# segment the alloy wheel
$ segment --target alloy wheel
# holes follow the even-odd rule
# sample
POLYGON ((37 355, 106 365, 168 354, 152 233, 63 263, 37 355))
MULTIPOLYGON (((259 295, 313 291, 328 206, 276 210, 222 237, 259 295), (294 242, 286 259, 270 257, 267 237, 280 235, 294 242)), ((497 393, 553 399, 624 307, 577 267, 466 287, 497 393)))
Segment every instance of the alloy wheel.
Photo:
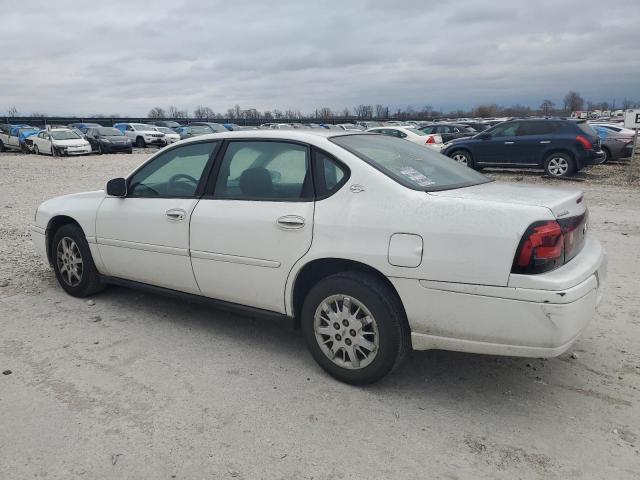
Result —
POLYGON ((569 169, 569 163, 566 158, 560 157, 554 157, 549 160, 548 165, 548 170, 551 175, 556 176, 561 176, 567 173, 569 169))
POLYGON ((462 153, 457 153, 453 155, 452 159, 464 165, 468 165, 468 159, 466 155, 462 153))
POLYGON ((71 287, 77 286, 82 281, 83 267, 83 262, 81 253, 78 246, 74 240, 69 237, 63 237, 59 242, 56 251, 56 259, 59 272, 64 282, 71 287))
POLYGON ((313 326, 316 340, 322 352, 335 364, 343 368, 354 370, 366 367, 375 359, 379 348, 379 336, 377 324, 374 317, 363 303, 352 297, 338 294, 327 297, 320 303, 315 312, 313 326))

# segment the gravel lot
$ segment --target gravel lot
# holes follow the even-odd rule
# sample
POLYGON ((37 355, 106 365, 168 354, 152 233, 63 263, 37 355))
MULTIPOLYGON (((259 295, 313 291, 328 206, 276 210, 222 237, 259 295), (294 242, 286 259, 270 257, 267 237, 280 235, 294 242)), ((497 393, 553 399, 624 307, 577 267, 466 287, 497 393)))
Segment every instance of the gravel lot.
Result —
POLYGON ((570 354, 549 361, 437 352, 415 352, 398 372, 372 387, 357 388, 337 383, 322 372, 307 353, 300 332, 276 322, 245 317, 122 288, 111 288, 95 298, 95 306, 66 295, 57 285, 51 269, 34 254, 27 230, 38 203, 55 195, 101 188, 109 178, 125 175, 152 152, 142 151, 133 154, 66 158, 0 153, 0 371, 12 371, 0 377, 0 479, 50 478, 71 479, 213 478, 268 479, 569 478, 638 478, 640 460, 640 187, 625 185, 623 165, 597 166, 570 182, 551 181, 534 172, 488 173, 502 180, 574 186, 585 190, 591 211, 591 232, 604 243, 609 253, 608 289, 598 315, 570 354))

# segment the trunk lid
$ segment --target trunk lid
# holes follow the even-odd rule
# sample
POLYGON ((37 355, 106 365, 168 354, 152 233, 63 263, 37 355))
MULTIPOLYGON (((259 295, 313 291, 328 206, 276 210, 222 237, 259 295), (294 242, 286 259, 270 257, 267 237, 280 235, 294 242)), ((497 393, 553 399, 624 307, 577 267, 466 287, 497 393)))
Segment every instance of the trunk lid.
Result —
POLYGON ((462 198, 472 200, 545 207, 549 209, 557 219, 584 215, 586 208, 583 191, 578 190, 503 183, 499 182, 490 182, 484 184, 449 190, 431 192, 427 194, 441 197, 462 198))

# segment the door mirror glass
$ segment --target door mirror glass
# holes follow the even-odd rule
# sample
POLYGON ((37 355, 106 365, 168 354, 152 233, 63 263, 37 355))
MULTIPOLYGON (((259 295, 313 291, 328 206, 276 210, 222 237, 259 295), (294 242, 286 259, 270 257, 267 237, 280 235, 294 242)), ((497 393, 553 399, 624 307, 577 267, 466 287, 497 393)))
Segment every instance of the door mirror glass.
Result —
POLYGON ((116 178, 108 181, 106 188, 107 195, 117 197, 125 197, 127 193, 127 186, 125 178, 116 178))

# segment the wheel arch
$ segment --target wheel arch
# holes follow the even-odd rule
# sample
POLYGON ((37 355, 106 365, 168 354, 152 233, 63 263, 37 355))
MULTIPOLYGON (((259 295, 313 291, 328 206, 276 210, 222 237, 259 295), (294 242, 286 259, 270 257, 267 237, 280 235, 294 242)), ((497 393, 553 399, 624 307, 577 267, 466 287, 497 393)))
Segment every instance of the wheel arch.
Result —
POLYGON ((50 219, 47 225, 45 233, 45 237, 47 257, 50 264, 53 262, 52 255, 53 245, 52 245, 55 234, 62 226, 70 224, 75 224, 82 230, 84 235, 84 230, 80 224, 77 220, 69 216, 65 215, 56 215, 50 219))
POLYGON ((351 271, 360 271, 368 273, 380 279, 391 291, 406 318, 406 311, 399 295, 396 289, 389 279, 379 270, 364 263, 349 259, 333 257, 326 257, 311 260, 299 268, 295 276, 288 301, 288 309, 299 325, 300 315, 304 301, 309 291, 321 280, 331 275, 342 272, 351 271))
POLYGON ((576 164, 576 157, 575 153, 571 149, 559 147, 555 147, 549 149, 544 152, 540 161, 540 165, 544 167, 546 160, 552 155, 558 153, 565 154, 569 156, 574 163, 574 167, 576 167, 575 162, 576 164))

